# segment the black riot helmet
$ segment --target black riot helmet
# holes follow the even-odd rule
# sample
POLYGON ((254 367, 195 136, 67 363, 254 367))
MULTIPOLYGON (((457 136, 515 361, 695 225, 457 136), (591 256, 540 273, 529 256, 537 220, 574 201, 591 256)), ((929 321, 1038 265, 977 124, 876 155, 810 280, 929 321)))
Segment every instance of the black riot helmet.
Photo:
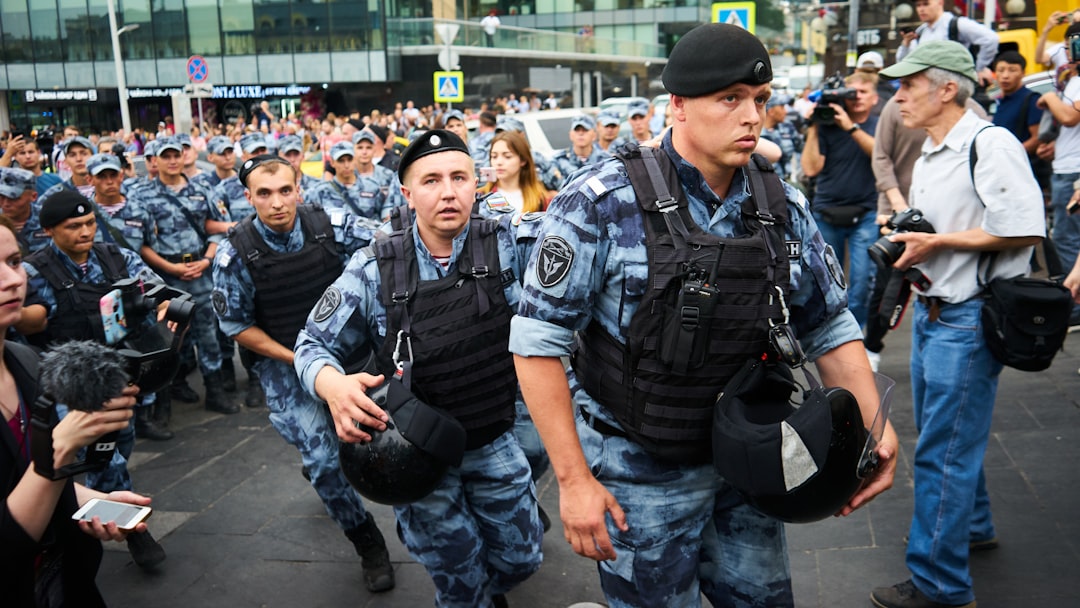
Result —
POLYGON ((743 495, 749 504, 766 515, 791 523, 809 523, 832 516, 843 507, 877 468, 876 448, 884 429, 892 380, 876 375, 882 403, 871 429, 866 429, 857 401, 849 391, 840 387, 822 388, 807 370, 806 375, 811 387, 804 391, 801 403, 792 403, 791 397, 797 387, 790 368, 786 364, 750 361, 729 383, 719 398, 714 412, 713 439, 714 465, 718 472, 743 495))
POLYGON ((420 401, 395 378, 391 377, 378 387, 367 391, 368 397, 388 413, 387 429, 380 431, 356 424, 372 436, 372 441, 365 443, 340 443, 339 456, 342 472, 351 485, 365 498, 381 504, 398 505, 414 502, 425 497, 436 488, 451 466, 460 466, 463 457, 466 440, 465 428, 447 412, 420 401))

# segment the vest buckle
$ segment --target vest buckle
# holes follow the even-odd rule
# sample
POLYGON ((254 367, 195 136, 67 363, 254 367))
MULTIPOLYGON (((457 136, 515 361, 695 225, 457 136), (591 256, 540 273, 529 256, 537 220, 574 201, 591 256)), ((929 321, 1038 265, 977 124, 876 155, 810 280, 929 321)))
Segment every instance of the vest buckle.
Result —
POLYGON ((411 339, 403 330, 399 330, 396 337, 396 341, 392 357, 393 362, 397 370, 400 372, 404 369, 404 363, 401 357, 401 348, 403 344, 405 345, 409 361, 413 361, 413 353, 411 343, 411 339))
POLYGON ((670 196, 666 198, 657 200, 656 203, 657 209, 662 213, 667 213, 676 210, 678 207, 678 200, 670 196))
POLYGON ((485 265, 481 266, 475 266, 471 268, 470 274, 475 278, 485 278, 489 276, 489 267, 485 265))
POLYGON ((394 303, 399 304, 407 302, 409 298, 410 293, 406 290, 407 291, 399 291, 393 292, 391 298, 394 303))

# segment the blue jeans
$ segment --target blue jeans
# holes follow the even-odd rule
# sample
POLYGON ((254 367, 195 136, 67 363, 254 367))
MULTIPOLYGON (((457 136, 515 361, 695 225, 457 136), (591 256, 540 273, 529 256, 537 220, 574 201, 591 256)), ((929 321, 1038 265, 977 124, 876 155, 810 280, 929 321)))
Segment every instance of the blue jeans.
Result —
POLYGON ((930 321, 927 307, 921 302, 915 302, 911 370, 915 426, 919 432, 914 459, 915 505, 906 557, 915 585, 932 600, 948 604, 960 604, 972 601, 974 596, 968 565, 968 541, 987 539, 995 536, 985 484, 983 460, 988 441, 998 378, 1003 366, 993 358, 985 344, 980 319, 982 300, 975 298, 959 304, 943 304, 937 321, 930 321))
POLYGON ((413 558, 426 568, 436 587, 435 607, 440 608, 486 608, 492 605, 491 596, 508 592, 537 571, 541 565, 543 529, 538 515, 536 498, 529 465, 512 432, 506 432, 488 445, 467 451, 460 467, 451 468, 432 494, 414 503, 394 507, 398 525, 398 536, 413 558))
MULTIPOLYGON (((1069 215, 1066 210, 1066 206, 1074 191, 1073 184, 1080 177, 1080 173, 1072 173, 1064 174, 1054 173, 1051 177, 1051 206, 1053 225, 1051 236, 1061 261, 1063 269, 1066 273, 1072 268, 1080 251, 1080 215, 1069 215)), ((1080 305, 1073 307, 1074 318, 1080 311, 1080 305)))
POLYGON ((773 608, 794 605, 783 524, 750 508, 732 487, 717 475, 712 465, 682 466, 652 459, 639 444, 625 438, 600 434, 585 423, 579 411, 576 426, 586 458, 594 475, 616 498, 626 514, 629 531, 621 532, 608 517, 608 529, 617 559, 598 563, 602 588, 611 608, 652 607, 698 607, 703 593, 714 607, 773 608))
POLYGON ((814 212, 814 216, 825 242, 831 246, 840 260, 844 260, 845 246, 849 257, 847 298, 848 306, 861 328, 865 326, 868 315, 869 298, 873 279, 876 274, 876 270, 867 252, 868 248, 880 237, 880 230, 875 221, 876 217, 874 211, 867 211, 857 223, 850 226, 837 226, 826 223, 819 213, 814 212))

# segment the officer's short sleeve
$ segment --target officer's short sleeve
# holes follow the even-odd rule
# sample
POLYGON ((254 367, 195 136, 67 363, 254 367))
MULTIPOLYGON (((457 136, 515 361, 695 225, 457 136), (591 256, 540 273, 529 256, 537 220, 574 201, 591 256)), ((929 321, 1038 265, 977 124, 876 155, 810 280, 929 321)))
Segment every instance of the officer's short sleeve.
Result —
POLYGON ((255 287, 244 263, 238 258, 237 252, 227 238, 217 250, 213 265, 213 290, 211 296, 211 303, 222 332, 232 337, 255 325, 254 310, 255 287))

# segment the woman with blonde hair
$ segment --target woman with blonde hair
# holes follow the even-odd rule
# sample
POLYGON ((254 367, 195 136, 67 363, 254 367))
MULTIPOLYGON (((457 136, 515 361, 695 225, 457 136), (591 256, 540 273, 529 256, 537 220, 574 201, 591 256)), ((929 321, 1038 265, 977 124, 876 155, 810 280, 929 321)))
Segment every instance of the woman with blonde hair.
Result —
POLYGON ((526 212, 544 211, 555 193, 546 189, 537 177, 536 167, 530 147, 524 135, 516 131, 508 130, 496 134, 492 140, 490 151, 490 165, 495 177, 477 191, 481 194, 500 193, 506 201, 515 211, 526 212))

